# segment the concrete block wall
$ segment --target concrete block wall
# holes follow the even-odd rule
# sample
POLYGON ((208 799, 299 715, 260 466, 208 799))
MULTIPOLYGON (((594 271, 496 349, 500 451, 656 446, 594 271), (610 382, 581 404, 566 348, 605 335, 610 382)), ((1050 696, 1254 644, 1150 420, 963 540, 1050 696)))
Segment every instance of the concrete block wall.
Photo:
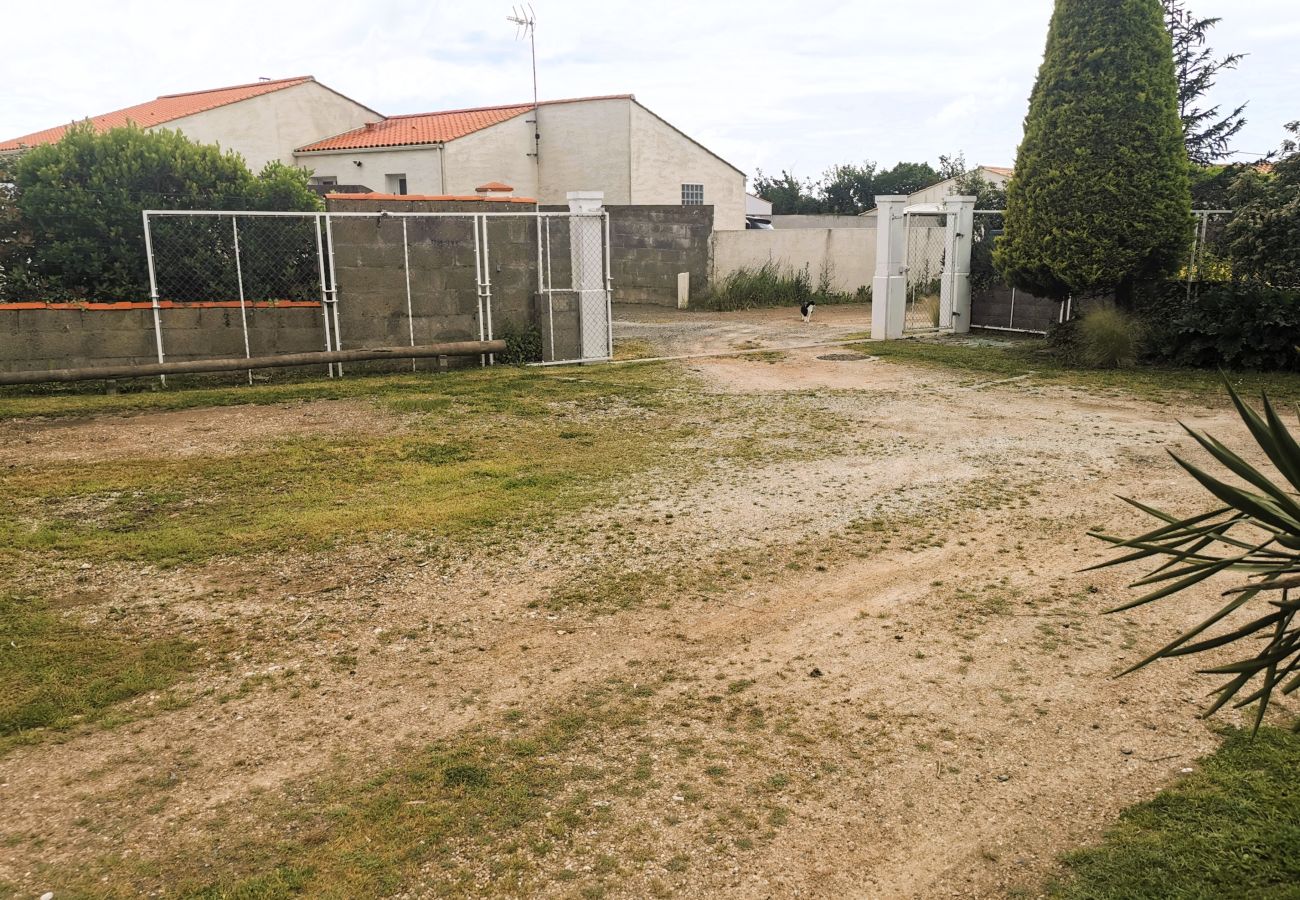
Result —
MULTIPOLYGON (((0 309, 0 371, 36 371, 52 369, 144 364, 157 362, 153 315, 147 304, 122 304, 115 308, 86 308, 71 306, 29 309, 0 309)), ((243 332, 238 307, 179 307, 160 310, 164 353, 169 362, 245 356, 243 332)), ((269 355, 324 350, 323 323, 320 306, 270 308, 248 309, 249 342, 252 355, 269 355)))
MULTIPOLYGON (((479 310, 475 247, 475 219, 468 217, 397 218, 376 216, 372 218, 337 217, 332 220, 342 348, 347 349, 408 344, 413 325, 416 344, 479 339, 479 310), (410 270, 410 316, 407 304, 407 261, 410 270), (406 229, 406 246, 403 240, 403 221, 406 229)), ((508 322, 523 327, 537 322, 537 221, 530 216, 488 217, 486 230, 493 333, 499 336, 508 322)), ((531 212, 534 206, 503 202, 372 200, 329 200, 330 212, 425 212, 506 213, 531 212)))
MULTIPOLYGON (((689 272, 692 298, 700 296, 708 287, 710 272, 710 238, 714 230, 714 207, 708 206, 664 205, 605 206, 610 216, 611 270, 614 303, 642 303, 675 307, 677 302, 677 275, 682 272, 689 272)), ((542 209, 563 210, 567 208, 552 206, 542 209)))

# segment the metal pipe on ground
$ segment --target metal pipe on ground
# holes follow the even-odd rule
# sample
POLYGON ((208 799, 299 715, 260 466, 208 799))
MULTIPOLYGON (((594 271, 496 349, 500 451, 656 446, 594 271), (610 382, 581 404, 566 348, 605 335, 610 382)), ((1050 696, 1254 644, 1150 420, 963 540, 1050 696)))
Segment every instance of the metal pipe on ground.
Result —
POLYGON ((236 371, 252 368, 271 368, 392 359, 396 360, 460 356, 476 356, 489 353, 502 353, 506 351, 505 340, 452 342, 415 346, 375 348, 325 352, 310 352, 257 357, 231 358, 123 366, 0 373, 0 385, 12 385, 111 379, 236 371))

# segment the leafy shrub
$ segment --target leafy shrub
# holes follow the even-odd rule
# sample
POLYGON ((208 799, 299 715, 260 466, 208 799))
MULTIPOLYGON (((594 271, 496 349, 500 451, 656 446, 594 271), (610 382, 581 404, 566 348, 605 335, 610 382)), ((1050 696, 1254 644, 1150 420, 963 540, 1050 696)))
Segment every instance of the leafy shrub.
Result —
MULTIPOLYGON (((236 209, 317 211, 322 201, 307 187, 308 172, 273 161, 256 177, 239 156, 213 145, 193 143, 178 131, 146 132, 134 125, 97 133, 87 123, 71 127, 60 141, 28 150, 13 164, 14 199, 19 219, 14 231, 23 236, 22 252, 8 252, 0 263, 6 270, 3 299, 141 300, 148 297, 149 285, 143 239, 142 209, 236 209)), ((234 268, 225 242, 230 223, 213 220, 198 226, 202 238, 190 242, 196 250, 175 260, 178 272, 200 286, 199 293, 226 292, 211 276, 234 268)), ((310 274, 315 259, 293 261, 291 273, 260 264, 252 254, 249 275, 275 284, 300 282, 310 274)), ((187 226, 174 222, 160 226, 158 238, 187 226)), ((249 251, 258 244, 250 233, 249 251)))
POLYGON ((1006 233, 996 242, 995 263, 1009 284, 1039 296, 1058 299, 1118 292, 1125 297, 1133 284, 1171 273, 1182 262, 1192 237, 1191 201, 1170 34, 1165 30, 1160 0, 1057 0, 1044 57, 1030 100, 1023 139, 1007 194, 1006 233))
POLYGON ((519 326, 511 322, 507 322, 501 331, 500 339, 505 340, 507 347, 505 353, 496 355, 496 361, 503 364, 521 366, 531 362, 540 362, 543 357, 543 341, 540 329, 534 325, 519 326))
POLYGON ((1111 305, 1102 305, 1089 310, 1078 320, 1078 358, 1084 365, 1095 368, 1119 368, 1131 365, 1138 359, 1141 340, 1141 326, 1135 317, 1111 305))
POLYGON ((1281 287, 1300 288, 1300 120, 1286 126, 1293 138, 1284 142, 1280 158, 1269 174, 1246 170, 1233 184, 1229 194, 1236 212, 1227 229, 1234 275, 1281 287))
POLYGON ((1290 290, 1249 282, 1199 285, 1189 298, 1186 284, 1171 282, 1148 288, 1138 300, 1148 334, 1147 354, 1154 359, 1183 366, 1267 370, 1300 370, 1300 290, 1290 290))

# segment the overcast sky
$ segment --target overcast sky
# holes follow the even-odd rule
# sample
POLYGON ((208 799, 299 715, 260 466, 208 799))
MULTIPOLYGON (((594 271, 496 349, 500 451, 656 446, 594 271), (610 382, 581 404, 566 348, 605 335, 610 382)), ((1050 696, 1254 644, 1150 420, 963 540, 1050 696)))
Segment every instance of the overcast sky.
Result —
MULTIPOLYGON (((801 176, 816 175, 835 162, 936 160, 940 154, 964 151, 968 163, 1012 164, 1028 97, 1040 61, 1052 6, 1051 0, 913 0, 690 2, 683 0, 535 0, 541 98, 633 92, 642 103, 748 173, 789 169, 801 176)), ((43 1, 5 4, 5 43, 0 62, 0 138, 8 138, 172 93, 306 73, 384 114, 394 114, 525 101, 531 98, 530 54, 506 20, 511 4, 494 0, 390 0, 313 4, 244 0, 196 4, 148 0, 43 1)), ((1215 50, 1249 53, 1238 71, 1223 74, 1213 99, 1226 105, 1249 99, 1248 122, 1235 147, 1258 155, 1280 144, 1283 123, 1300 118, 1300 3, 1295 0, 1189 0, 1193 13, 1224 17, 1211 38, 1215 50)))

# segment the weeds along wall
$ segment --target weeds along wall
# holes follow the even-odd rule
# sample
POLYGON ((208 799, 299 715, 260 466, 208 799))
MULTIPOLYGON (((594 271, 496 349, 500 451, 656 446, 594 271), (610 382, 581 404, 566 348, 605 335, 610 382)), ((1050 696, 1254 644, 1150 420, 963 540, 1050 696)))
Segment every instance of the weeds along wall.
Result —
POLYGON ((873 226, 852 228, 814 228, 732 231, 715 232, 712 241, 713 249, 710 279, 716 285, 734 273, 743 270, 755 271, 772 262, 796 271, 807 267, 813 284, 817 284, 824 269, 828 272, 831 288, 834 292, 854 294, 861 286, 871 286, 875 267, 877 231, 873 226))

